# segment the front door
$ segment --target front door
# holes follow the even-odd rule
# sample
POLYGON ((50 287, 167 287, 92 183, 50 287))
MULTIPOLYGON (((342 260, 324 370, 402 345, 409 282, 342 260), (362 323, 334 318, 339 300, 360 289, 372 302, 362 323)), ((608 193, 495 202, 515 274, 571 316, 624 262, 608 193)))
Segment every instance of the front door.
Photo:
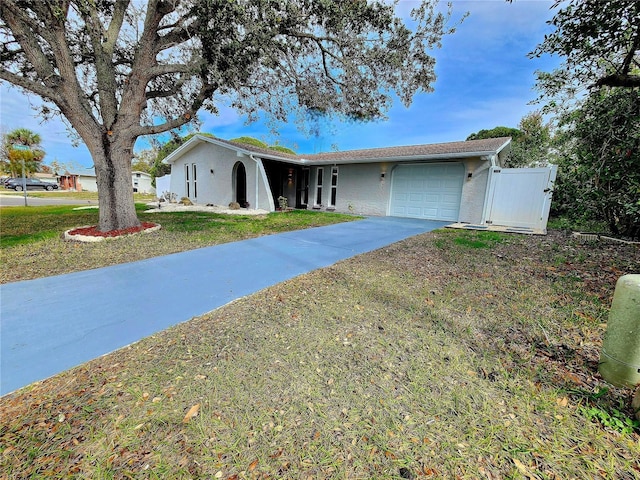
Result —
POLYGON ((309 187, 310 171, 308 167, 303 167, 302 169, 298 169, 297 174, 296 204, 296 208, 301 209, 306 209, 308 205, 309 187))

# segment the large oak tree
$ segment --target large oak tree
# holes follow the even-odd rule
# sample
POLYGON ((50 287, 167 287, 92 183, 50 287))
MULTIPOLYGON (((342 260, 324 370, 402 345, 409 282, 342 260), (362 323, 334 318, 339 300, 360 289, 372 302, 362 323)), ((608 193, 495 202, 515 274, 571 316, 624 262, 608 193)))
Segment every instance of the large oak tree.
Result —
POLYGON ((0 5, 0 79, 34 93, 45 99, 44 115, 62 114, 87 146, 94 160, 99 194, 101 231, 138 226, 133 200, 130 172, 133 146, 138 137, 170 131, 194 121, 201 107, 213 112, 225 101, 253 120, 262 112, 277 120, 286 121, 295 112, 318 112, 324 115, 340 115, 360 120, 382 118, 395 94, 407 106, 416 92, 433 90, 435 59, 428 53, 439 45, 443 36, 454 31, 448 26, 449 14, 438 13, 435 0, 425 0, 412 11, 410 22, 404 22, 396 13, 396 4, 380 1, 350 0, 150 0, 143 2, 126 0, 1 0, 0 5))

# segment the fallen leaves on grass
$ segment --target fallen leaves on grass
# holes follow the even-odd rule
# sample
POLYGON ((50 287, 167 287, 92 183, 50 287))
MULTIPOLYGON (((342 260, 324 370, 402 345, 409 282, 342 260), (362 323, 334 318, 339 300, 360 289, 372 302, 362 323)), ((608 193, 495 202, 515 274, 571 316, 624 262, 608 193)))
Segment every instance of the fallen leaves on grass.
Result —
POLYGON ((198 415, 198 414, 200 408, 200 404, 195 404, 190 408, 186 414, 183 419, 183 423, 187 423, 193 418, 198 415))

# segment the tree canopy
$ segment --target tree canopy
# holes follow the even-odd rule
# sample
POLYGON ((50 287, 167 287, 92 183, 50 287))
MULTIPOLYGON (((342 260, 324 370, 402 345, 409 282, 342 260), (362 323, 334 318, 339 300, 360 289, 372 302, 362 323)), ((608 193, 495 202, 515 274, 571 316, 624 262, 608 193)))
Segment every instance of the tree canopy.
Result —
POLYGON ((273 145, 269 145, 262 141, 253 137, 244 136, 236 138, 229 140, 232 142, 243 144, 251 145, 259 148, 268 149, 276 151, 295 155, 297 153, 291 149, 278 144, 273 145))
POLYGON ((534 111, 524 116, 520 121, 517 128, 499 126, 492 129, 483 129, 468 136, 466 140, 476 140, 489 138, 508 137, 512 138, 511 150, 505 162, 505 167, 514 167, 533 166, 545 164, 549 162, 548 157, 551 145, 551 127, 547 122, 546 124, 540 111, 534 111))
POLYGON ((612 233, 637 238, 640 234, 640 182, 639 145, 640 119, 640 2, 624 0, 572 0, 568 2, 555 1, 554 7, 563 6, 549 23, 557 28, 529 55, 556 54, 565 58, 562 67, 552 72, 539 72, 537 86, 546 110, 559 114, 560 126, 558 149, 559 167, 554 210, 576 217, 585 217, 605 221, 612 233))
POLYGON ((267 144, 260 140, 253 137, 244 136, 238 137, 230 140, 231 142, 249 145, 265 149, 269 148, 267 144))
POLYGON ((574 217, 601 220, 605 221, 611 233, 633 238, 640 238, 640 96, 636 89, 606 88, 593 93, 576 109, 564 115, 560 124, 563 129, 564 144, 560 161, 555 209, 574 217))
POLYGON ((130 0, 55 0, 45 1, 3 0, 0 4, 0 79, 36 94, 47 101, 40 110, 45 117, 62 114, 88 147, 95 165, 99 197, 101 230, 123 229, 138 225, 130 182, 132 150, 137 137, 166 132, 197 121, 197 114, 201 107, 216 113, 220 104, 229 104, 251 120, 263 113, 282 122, 295 112, 313 111, 361 120, 383 118, 395 95, 407 106, 416 93, 433 90, 435 58, 429 53, 440 45, 442 37, 454 31, 448 24, 450 15, 436 11, 437 0, 424 0, 412 10, 410 22, 405 22, 394 13, 398 1, 334 0, 152 0, 137 2, 130 0))
POLYGON ((474 140, 486 139, 491 138, 508 137, 512 137, 514 140, 521 136, 522 132, 516 128, 502 126, 498 126, 491 129, 482 129, 475 133, 470 134, 466 139, 467 141, 474 140))
POLYGON ((567 3, 563 0, 556 0, 552 8, 563 5, 549 23, 557 29, 546 37, 529 56, 538 57, 544 54, 555 54, 564 58, 564 62, 560 68, 553 72, 538 72, 538 86, 543 93, 547 102, 559 95, 573 96, 586 88, 607 86, 612 87, 640 87, 640 2, 627 0, 572 0, 567 3))

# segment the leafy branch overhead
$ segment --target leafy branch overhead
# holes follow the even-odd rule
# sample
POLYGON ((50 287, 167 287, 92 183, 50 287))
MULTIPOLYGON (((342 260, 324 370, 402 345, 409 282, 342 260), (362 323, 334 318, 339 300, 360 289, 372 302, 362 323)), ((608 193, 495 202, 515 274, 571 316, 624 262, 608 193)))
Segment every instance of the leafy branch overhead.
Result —
POLYGON ((144 6, 124 0, 97 2, 70 1, 36 2, 9 0, 2 2, 0 28, 4 36, 0 53, 0 78, 35 93, 54 103, 64 115, 79 116, 101 123, 110 130, 126 114, 133 135, 159 133, 193 121, 201 106, 215 112, 221 95, 232 96, 235 108, 252 116, 264 111, 284 121, 292 108, 299 107, 368 120, 378 118, 390 107, 390 92, 395 92, 406 105, 417 91, 432 91, 435 59, 427 52, 439 46, 443 36, 454 31, 446 25, 450 16, 434 11, 434 2, 426 2, 412 12, 415 27, 411 30, 394 14, 395 4, 362 1, 340 2, 246 0, 237 2, 214 0, 173 2, 153 0, 144 6), (293 97, 297 106, 286 100, 293 97), (144 125, 138 123, 141 114, 144 125))
POLYGON ((545 37, 544 41, 529 55, 537 58, 545 54, 552 54, 564 57, 564 64, 551 74, 540 72, 538 82, 542 90, 553 96, 566 89, 574 92, 584 86, 591 87, 640 87, 640 2, 624 0, 571 0, 568 5, 557 0, 552 8, 562 7, 549 23, 557 29, 545 37))

